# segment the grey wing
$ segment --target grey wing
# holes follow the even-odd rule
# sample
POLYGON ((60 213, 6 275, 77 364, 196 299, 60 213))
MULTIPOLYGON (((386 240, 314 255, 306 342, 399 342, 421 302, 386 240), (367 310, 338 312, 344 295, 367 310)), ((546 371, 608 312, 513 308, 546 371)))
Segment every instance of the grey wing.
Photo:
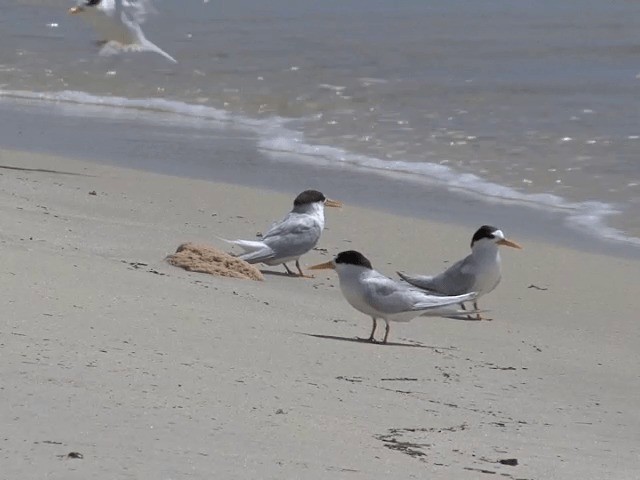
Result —
POLYGON ((411 303, 407 296, 401 293, 408 291, 409 287, 404 287, 400 284, 376 272, 376 273, 365 280, 365 301, 376 310, 388 314, 398 313, 412 310, 411 303))
POLYGON ((474 287, 476 278, 472 271, 472 257, 469 256, 457 262, 444 272, 432 278, 432 286, 429 290, 442 295, 460 295, 474 291, 474 287))
POLYGON ((138 24, 144 23, 149 13, 157 13, 153 5, 152 0, 116 0, 120 3, 120 7, 127 15, 130 18, 138 24))
POLYGON ((443 297, 435 295, 429 295, 421 290, 401 284, 391 279, 380 274, 370 276, 366 281, 366 299, 367 303, 377 310, 384 313, 391 314, 413 311, 418 311, 434 309, 459 303, 462 299, 456 298, 443 297))
POLYGON ((285 229, 289 227, 287 227, 292 221, 295 216, 296 215, 292 213, 288 213, 281 221, 274 222, 269 228, 262 236, 263 239, 269 238, 269 237, 277 235, 285 229))
POLYGON ((245 261, 250 264, 259 263, 272 259, 276 256, 275 252, 272 249, 265 245, 265 247, 259 250, 254 251, 241 254, 236 257, 245 261))
POLYGON ((411 275, 400 272, 397 272, 398 276, 403 280, 408 283, 416 287, 426 290, 433 290, 435 287, 433 283, 434 276, 424 275, 411 275))
POLYGON ((315 247, 320 237, 322 230, 317 222, 306 216, 289 214, 282 222, 273 226, 262 238, 263 242, 267 245, 275 252, 275 256, 279 258, 294 257, 300 256, 315 247))

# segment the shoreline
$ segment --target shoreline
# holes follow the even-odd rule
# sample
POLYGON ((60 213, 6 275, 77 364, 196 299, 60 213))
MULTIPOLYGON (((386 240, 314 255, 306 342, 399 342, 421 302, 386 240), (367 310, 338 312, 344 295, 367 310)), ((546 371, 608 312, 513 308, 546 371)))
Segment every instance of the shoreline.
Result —
MULTIPOLYGON (((639 262, 569 249, 508 232, 525 250, 503 252, 503 282, 480 302, 490 311, 493 322, 464 322, 441 319, 419 319, 392 327, 389 346, 364 344, 353 339, 368 335, 371 320, 352 309, 342 297, 331 273, 308 280, 280 276, 281 267, 268 268, 265 282, 251 282, 185 272, 164 263, 164 257, 184 241, 201 241, 219 246, 213 235, 250 238, 289 210, 292 196, 259 189, 170 176, 59 157, 0 150, 0 163, 82 174, 66 175, 40 171, 0 170, 0 242, 4 255, 0 300, 6 307, 0 347, 4 392, 0 417, 5 428, 1 454, 6 476, 26 478, 184 478, 324 478, 337 475, 352 478, 485 478, 485 471, 513 478, 633 478, 637 470, 640 423, 636 410, 640 331, 632 303, 639 262), (71 451, 81 452, 83 460, 65 458, 71 451), (516 458, 517 467, 499 463, 516 458)), ((468 252, 468 228, 384 213, 347 204, 341 211, 327 209, 327 227, 317 249, 302 258, 303 267, 327 260, 340 249, 360 249, 380 272, 392 276, 396 270, 426 271, 440 269, 468 252)))
POLYGON ((327 190, 326 185, 331 185, 333 196, 339 196, 353 204, 410 217, 476 228, 481 224, 499 224, 506 232, 517 231, 547 241, 589 252, 603 253, 640 260, 640 248, 634 245, 598 237, 593 227, 570 227, 565 211, 522 206, 517 202, 484 199, 480 196, 459 192, 452 188, 419 183, 410 174, 372 171, 352 166, 326 165, 313 165, 288 161, 285 156, 276 160, 274 156, 258 148, 257 139, 245 130, 223 125, 192 129, 159 123, 154 125, 125 118, 82 118, 76 113, 61 113, 55 104, 34 106, 24 102, 7 102, 2 103, 12 114, 12 121, 0 139, 0 144, 15 150, 27 150, 89 160, 94 162, 189 178, 199 178, 271 190, 294 195, 300 187, 327 190), (22 135, 23 131, 39 132, 36 142, 22 135))

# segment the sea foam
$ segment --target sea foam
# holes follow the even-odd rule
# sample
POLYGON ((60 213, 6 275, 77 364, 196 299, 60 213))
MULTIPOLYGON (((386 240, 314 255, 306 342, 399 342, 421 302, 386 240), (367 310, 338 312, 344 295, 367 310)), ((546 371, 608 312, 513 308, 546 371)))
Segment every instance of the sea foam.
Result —
POLYGON ((98 96, 79 91, 37 92, 13 90, 0 90, 0 98, 5 97, 23 100, 49 102, 60 106, 68 115, 83 115, 92 114, 101 118, 113 116, 132 117, 145 121, 201 128, 219 128, 230 127, 246 130, 256 135, 259 149, 273 160, 297 163, 302 162, 314 165, 334 166, 339 165, 415 183, 441 187, 491 203, 511 203, 533 208, 565 214, 566 225, 597 237, 640 247, 640 239, 626 235, 620 230, 607 225, 606 219, 621 212, 615 205, 598 201, 573 202, 554 194, 546 193, 525 193, 514 188, 489 181, 475 174, 460 172, 446 165, 427 162, 392 161, 348 151, 342 148, 325 145, 315 145, 307 142, 302 132, 289 128, 292 121, 279 117, 260 119, 251 118, 206 105, 200 105, 159 98, 129 98, 113 96, 98 96))

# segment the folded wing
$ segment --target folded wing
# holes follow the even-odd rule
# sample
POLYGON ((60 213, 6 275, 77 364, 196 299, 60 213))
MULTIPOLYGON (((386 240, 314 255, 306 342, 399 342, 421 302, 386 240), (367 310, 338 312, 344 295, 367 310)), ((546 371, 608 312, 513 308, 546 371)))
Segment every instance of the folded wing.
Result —
POLYGON ((433 276, 421 275, 410 275, 399 272, 397 272, 400 277, 411 285, 435 294, 442 295, 458 295, 473 292, 476 279, 472 273, 471 264, 471 255, 457 262, 444 272, 438 275, 433 276))
POLYGON ((275 225, 263 236, 262 241, 274 251, 278 257, 284 258, 301 256, 316 246, 322 232, 320 225, 312 218, 306 215, 289 214, 279 223, 275 225))
POLYGON ((433 310, 433 315, 445 312, 449 314, 457 312, 457 308, 451 309, 445 308, 475 298, 476 294, 472 293, 455 296, 444 296, 430 295, 423 291, 400 284, 380 274, 370 276, 367 280, 366 293, 368 303, 378 311, 389 314, 411 311, 426 311, 433 310))

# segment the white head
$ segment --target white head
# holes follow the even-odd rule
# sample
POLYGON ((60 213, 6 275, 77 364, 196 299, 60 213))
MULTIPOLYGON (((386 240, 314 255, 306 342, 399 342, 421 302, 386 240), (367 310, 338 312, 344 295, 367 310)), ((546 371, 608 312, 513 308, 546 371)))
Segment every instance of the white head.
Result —
POLYGON ((475 233, 471 241, 471 248, 474 252, 479 250, 492 249, 497 249, 498 246, 503 245, 519 249, 523 249, 520 245, 510 240, 506 239, 504 233, 499 229, 495 227, 487 225, 482 225, 475 233))

